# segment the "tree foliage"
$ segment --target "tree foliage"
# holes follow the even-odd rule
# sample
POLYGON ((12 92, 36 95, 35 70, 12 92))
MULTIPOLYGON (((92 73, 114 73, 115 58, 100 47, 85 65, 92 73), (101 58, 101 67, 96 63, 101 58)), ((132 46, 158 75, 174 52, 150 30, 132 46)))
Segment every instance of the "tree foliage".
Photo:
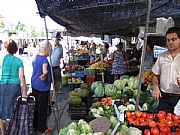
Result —
POLYGON ((5 24, 2 16, 0 16, 0 28, 4 28, 5 26, 5 24))
POLYGON ((16 26, 15 29, 18 31, 25 31, 26 29, 26 25, 22 23, 19 21, 16 26))

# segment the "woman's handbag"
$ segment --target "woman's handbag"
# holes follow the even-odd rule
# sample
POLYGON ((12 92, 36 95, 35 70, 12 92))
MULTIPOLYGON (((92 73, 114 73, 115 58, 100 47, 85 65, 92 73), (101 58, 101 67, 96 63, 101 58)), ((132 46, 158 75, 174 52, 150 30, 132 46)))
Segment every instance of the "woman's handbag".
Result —
POLYGON ((29 96, 26 98, 18 97, 16 102, 15 105, 14 109, 11 115, 9 123, 6 131, 6 135, 33 135, 33 121, 34 115, 35 99, 33 96, 29 96))

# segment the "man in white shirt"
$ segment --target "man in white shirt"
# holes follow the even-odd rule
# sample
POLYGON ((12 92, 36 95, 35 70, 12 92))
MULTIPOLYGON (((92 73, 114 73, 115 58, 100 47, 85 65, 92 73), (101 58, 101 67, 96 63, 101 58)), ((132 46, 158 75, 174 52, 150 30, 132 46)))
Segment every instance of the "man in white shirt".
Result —
POLYGON ((180 98, 180 28, 178 27, 172 27, 171 29, 170 27, 166 33, 167 46, 168 50, 162 53, 158 58, 152 70, 155 75, 153 79, 153 83, 154 87, 153 90, 152 95, 155 100, 159 100, 159 103, 158 110, 164 110, 169 112, 173 112, 176 105, 180 98))

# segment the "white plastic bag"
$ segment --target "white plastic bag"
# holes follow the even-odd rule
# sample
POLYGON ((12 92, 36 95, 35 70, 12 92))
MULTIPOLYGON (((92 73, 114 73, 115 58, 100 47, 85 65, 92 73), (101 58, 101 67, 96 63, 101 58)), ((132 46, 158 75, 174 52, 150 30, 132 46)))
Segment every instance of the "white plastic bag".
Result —
POLYGON ((180 116, 180 99, 177 104, 174 108, 174 113, 179 116, 180 116))

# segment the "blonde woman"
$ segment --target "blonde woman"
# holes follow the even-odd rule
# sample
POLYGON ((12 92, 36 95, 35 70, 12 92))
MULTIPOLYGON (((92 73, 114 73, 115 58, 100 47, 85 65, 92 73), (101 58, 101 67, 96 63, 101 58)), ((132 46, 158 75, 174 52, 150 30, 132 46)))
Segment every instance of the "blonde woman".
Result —
POLYGON ((47 118, 48 100, 50 92, 51 82, 51 77, 50 66, 47 58, 51 49, 51 45, 47 40, 43 40, 45 41, 40 42, 38 47, 39 51, 32 63, 33 69, 33 73, 31 79, 32 90, 32 94, 35 98, 35 104, 34 117, 33 126, 35 130, 40 132, 41 133, 49 133, 53 130, 52 129, 47 127, 47 122, 46 124, 47 118))
POLYGON ((5 135, 5 132, 7 119, 9 119, 13 109, 14 102, 17 98, 18 96, 22 95, 22 97, 27 97, 26 84, 24 73, 24 68, 22 60, 13 55, 18 51, 18 47, 15 41, 10 39, 8 41, 4 43, 6 51, 2 54, 0 54, 0 122, 1 134, 4 135, 5 135))

